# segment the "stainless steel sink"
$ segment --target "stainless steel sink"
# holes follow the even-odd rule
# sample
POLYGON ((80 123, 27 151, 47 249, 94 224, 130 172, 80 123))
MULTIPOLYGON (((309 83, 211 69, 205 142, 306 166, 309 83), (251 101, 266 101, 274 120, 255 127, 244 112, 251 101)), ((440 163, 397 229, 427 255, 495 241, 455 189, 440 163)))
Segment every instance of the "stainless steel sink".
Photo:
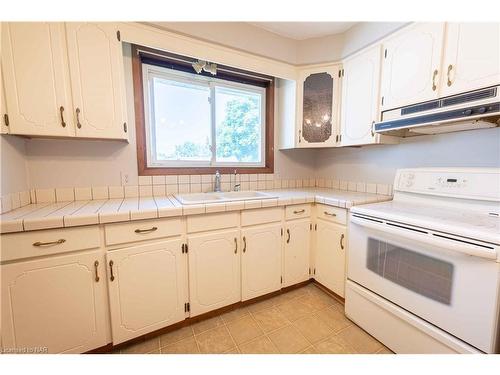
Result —
POLYGON ((277 196, 267 193, 256 191, 233 191, 229 192, 213 192, 201 193, 179 194, 174 195, 177 200, 182 204, 186 205, 195 204, 220 203, 230 201, 251 200, 264 199, 268 199, 277 198, 277 196))

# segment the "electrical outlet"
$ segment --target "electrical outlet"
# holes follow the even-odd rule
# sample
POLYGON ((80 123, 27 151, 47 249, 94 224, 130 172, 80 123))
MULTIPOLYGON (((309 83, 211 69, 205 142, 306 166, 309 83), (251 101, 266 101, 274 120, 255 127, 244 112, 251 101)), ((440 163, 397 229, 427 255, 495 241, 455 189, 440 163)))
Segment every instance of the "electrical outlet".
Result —
POLYGON ((121 182, 121 184, 122 186, 130 184, 129 183, 129 174, 125 172, 120 172, 121 182))

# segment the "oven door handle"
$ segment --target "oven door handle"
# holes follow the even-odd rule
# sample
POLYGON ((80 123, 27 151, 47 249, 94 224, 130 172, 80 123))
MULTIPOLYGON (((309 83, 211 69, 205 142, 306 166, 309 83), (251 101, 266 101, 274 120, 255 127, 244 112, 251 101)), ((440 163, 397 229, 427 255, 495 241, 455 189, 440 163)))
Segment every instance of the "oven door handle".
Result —
POLYGON ((421 230, 421 232, 412 229, 409 226, 407 230, 403 224, 398 224, 398 227, 394 227, 382 222, 377 221, 373 219, 367 219, 357 216, 351 215, 350 219, 352 223, 368 228, 395 235, 407 239, 416 241, 438 247, 448 250, 472 256, 495 260, 497 257, 497 253, 495 249, 496 245, 491 245, 492 249, 483 248, 479 245, 477 245, 472 242, 464 243, 460 239, 456 239, 451 236, 442 235, 443 237, 438 236, 438 233, 434 234, 430 231, 421 230))

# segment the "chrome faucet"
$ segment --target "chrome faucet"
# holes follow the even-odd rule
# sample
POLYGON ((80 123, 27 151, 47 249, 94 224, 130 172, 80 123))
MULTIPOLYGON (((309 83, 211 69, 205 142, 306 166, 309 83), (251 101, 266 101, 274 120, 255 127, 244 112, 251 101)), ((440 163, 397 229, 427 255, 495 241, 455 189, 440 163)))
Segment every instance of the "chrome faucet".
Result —
POLYGON ((237 172, 235 168, 234 173, 234 180, 233 191, 240 191, 241 185, 241 184, 236 182, 237 178, 237 172))
POLYGON ((215 174, 214 188, 214 192, 221 192, 221 176, 218 170, 217 170, 215 174))

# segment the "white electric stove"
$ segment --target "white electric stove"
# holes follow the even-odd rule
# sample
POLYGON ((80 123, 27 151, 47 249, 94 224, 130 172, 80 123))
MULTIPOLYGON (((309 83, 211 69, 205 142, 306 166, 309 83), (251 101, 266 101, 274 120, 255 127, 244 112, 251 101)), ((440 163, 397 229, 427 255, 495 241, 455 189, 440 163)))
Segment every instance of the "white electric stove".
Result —
POLYGON ((346 315, 397 353, 494 353, 500 350, 499 317, 500 277, 500 169, 472 168, 399 169, 394 180, 394 201, 357 206, 351 209, 349 227, 348 279, 346 286, 346 315))

